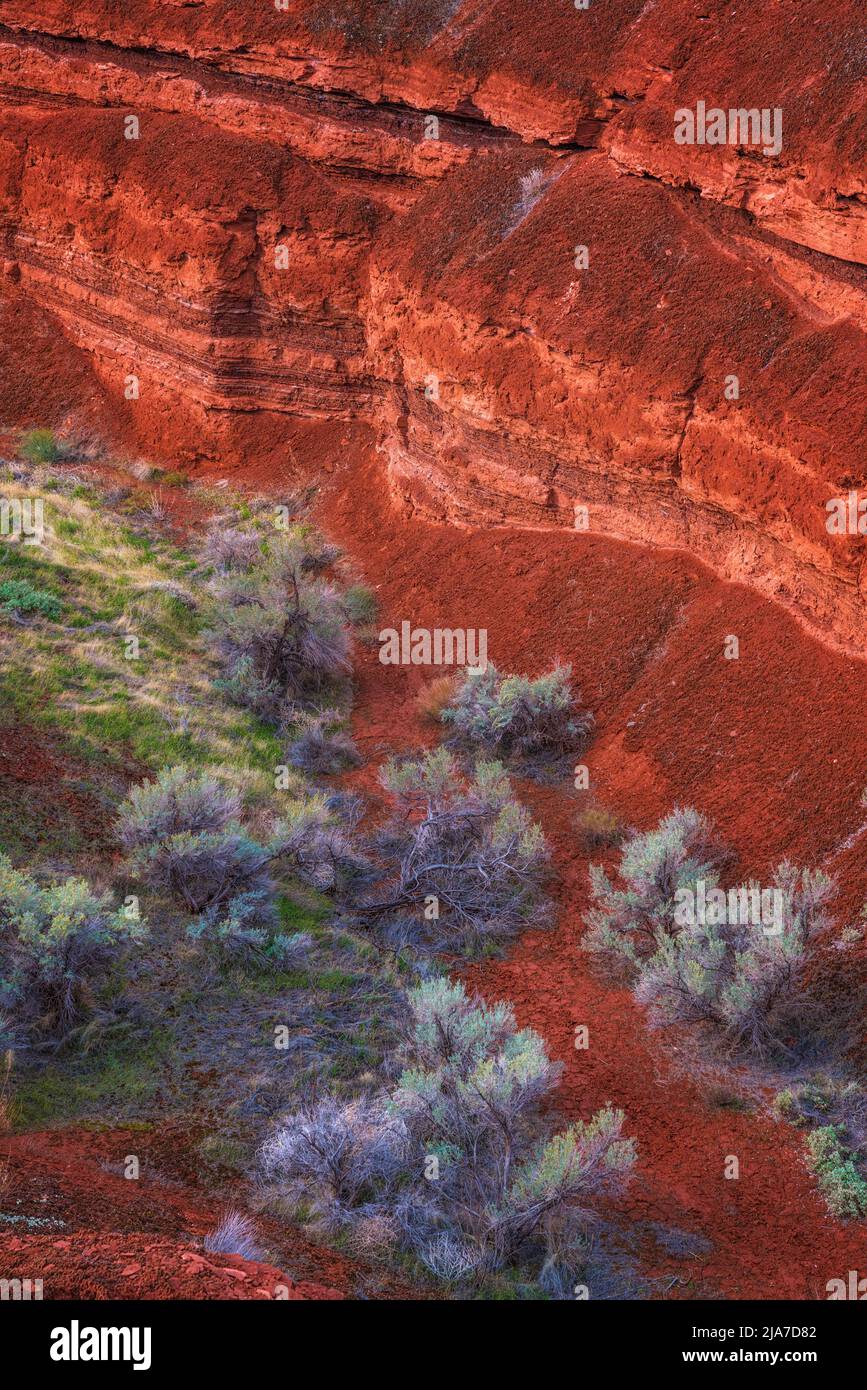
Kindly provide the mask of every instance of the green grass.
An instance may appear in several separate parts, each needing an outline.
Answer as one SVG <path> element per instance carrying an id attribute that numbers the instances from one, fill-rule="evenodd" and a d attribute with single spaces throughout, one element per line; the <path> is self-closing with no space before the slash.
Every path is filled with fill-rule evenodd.
<path id="1" fill-rule="evenodd" d="M 18 1131 L 46 1128 L 75 1121 L 94 1120 L 117 1123 L 143 1118 L 143 1113 L 151 1108 L 171 1073 L 173 1056 L 170 1035 L 162 1029 L 145 1042 L 115 1044 L 88 1055 L 49 1062 L 41 1067 L 30 1067 L 15 1074 L 12 1089 L 14 1124 Z"/>
<path id="2" fill-rule="evenodd" d="M 251 1159 L 250 1148 L 233 1137 L 214 1133 L 204 1137 L 197 1146 L 196 1152 L 207 1176 L 216 1178 L 228 1173 L 235 1174 L 241 1172 Z"/>
<path id="3" fill-rule="evenodd" d="M 285 761 L 281 741 L 253 715 L 226 704 L 214 686 L 217 663 L 204 638 L 210 598 L 204 586 L 189 579 L 196 562 L 162 537 L 143 534 L 95 503 L 92 492 L 77 485 L 51 491 L 52 478 L 41 476 L 30 482 L 29 491 L 44 499 L 45 533 L 40 546 L 0 545 L 0 608 L 32 618 L 63 619 L 63 629 L 40 622 L 0 625 L 0 691 L 5 709 L 45 730 L 62 736 L 73 755 L 117 769 L 134 765 L 157 769 L 169 762 L 227 766 L 246 776 L 248 794 L 261 801 L 273 791 L 274 768 Z M 0 481 L 0 496 L 15 496 L 21 485 Z M 138 639 L 138 659 L 127 659 L 129 637 Z"/>
<path id="4" fill-rule="evenodd" d="M 836 1126 L 828 1125 L 819 1127 L 808 1135 L 806 1142 L 808 1166 L 815 1175 L 822 1193 L 832 1213 L 842 1220 L 857 1219 L 867 1214 L 867 1183 L 858 1171 L 852 1154 L 846 1150 Z"/>
<path id="5" fill-rule="evenodd" d="M 195 560 L 152 526 L 118 514 L 62 472 L 53 478 L 34 470 L 27 492 L 44 499 L 44 537 L 40 546 L 0 545 L 0 584 L 13 582 L 50 596 L 62 611 L 62 622 L 0 623 L 0 745 L 5 731 L 10 754 L 26 758 L 31 746 L 58 767 L 64 795 L 53 776 L 40 783 L 0 781 L 0 842 L 21 865 L 57 860 L 119 894 L 140 893 L 151 936 L 127 961 L 111 998 L 106 985 L 97 997 L 106 1017 L 120 998 L 132 1008 L 88 1041 L 87 1031 L 50 1059 L 37 1062 L 23 1049 L 15 1060 L 16 1125 L 23 1130 L 53 1125 L 158 1123 L 169 1114 L 214 1130 L 201 1157 L 207 1169 L 235 1169 L 241 1145 L 255 1145 L 272 1122 L 272 1106 L 283 1111 L 330 1074 L 341 1093 L 355 1094 L 361 1075 L 378 1067 L 389 1045 L 401 967 L 358 932 L 332 929 L 333 900 L 279 872 L 279 931 L 310 934 L 312 947 L 301 968 L 282 972 L 225 964 L 189 944 L 186 914 L 123 873 L 114 836 L 115 811 L 130 784 L 172 763 L 215 772 L 242 792 L 253 826 L 283 814 L 288 798 L 310 791 L 303 773 L 292 771 L 290 792 L 275 791 L 275 770 L 286 763 L 285 740 L 261 719 L 223 699 L 216 684 L 220 669 L 207 635 L 213 616 L 211 591 Z M 273 1064 L 273 1026 L 284 1019 L 303 1035 L 321 1023 L 313 1042 Z M 145 1041 L 128 1040 L 123 1017 L 136 1019 Z M 139 638 L 139 659 L 126 660 L 127 637 Z M 0 482 L 0 497 L 16 495 L 13 481 Z M 268 1103 L 249 1106 L 261 1089 Z M 223 494 L 214 499 L 222 509 L 232 502 Z"/>
<path id="6" fill-rule="evenodd" d="M 50 464 L 55 462 L 60 458 L 61 450 L 54 433 L 51 429 L 43 428 L 36 428 L 23 433 L 19 442 L 19 452 L 21 456 L 34 464 Z"/>
<path id="7" fill-rule="evenodd" d="M 356 976 L 340 969 L 331 969 L 320 972 L 315 978 L 316 986 L 331 993 L 341 994 L 349 991 L 356 981 Z"/>
<path id="8" fill-rule="evenodd" d="M 278 903 L 278 910 L 280 931 L 287 935 L 303 931 L 314 932 L 322 923 L 324 918 L 330 913 L 331 907 L 329 900 L 323 895 L 310 890 L 305 890 L 302 900 L 287 893 L 281 894 Z"/>
<path id="9" fill-rule="evenodd" d="M 366 585 L 356 584 L 346 590 L 343 596 L 344 605 L 351 622 L 356 625 L 361 625 L 373 622 L 377 615 L 377 602 L 374 593 Z"/>

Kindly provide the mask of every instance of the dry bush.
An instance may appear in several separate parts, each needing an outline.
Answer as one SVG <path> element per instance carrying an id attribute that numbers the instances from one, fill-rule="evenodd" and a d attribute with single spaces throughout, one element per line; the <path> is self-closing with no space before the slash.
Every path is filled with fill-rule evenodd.
<path id="1" fill-rule="evenodd" d="M 340 1229 L 356 1212 L 371 1214 L 378 1209 L 373 1205 L 384 1196 L 403 1172 L 408 1151 L 408 1136 L 400 1119 L 390 1114 L 383 1097 L 361 1097 L 347 1102 L 327 1097 L 309 1102 L 283 1122 L 279 1130 L 262 1146 L 259 1157 L 261 1173 L 266 1182 L 276 1185 L 282 1198 L 308 1209 L 319 1226 L 332 1231 Z"/>
<path id="2" fill-rule="evenodd" d="M 243 527 L 227 524 L 225 517 L 218 517 L 209 525 L 200 553 L 201 563 L 214 568 L 220 575 L 235 571 L 246 572 L 262 557 L 262 537 L 256 528 L 251 526 Z"/>
<path id="3" fill-rule="evenodd" d="M 223 1216 L 216 1227 L 204 1237 L 203 1248 L 210 1253 L 222 1253 L 236 1255 L 246 1260 L 259 1261 L 264 1258 L 264 1254 L 258 1244 L 255 1224 L 249 1216 L 235 1208 L 231 1208 Z"/>
<path id="4" fill-rule="evenodd" d="M 235 570 L 216 576 L 213 585 L 215 612 L 210 634 L 226 668 L 218 686 L 232 702 L 249 709 L 272 724 L 280 725 L 291 716 L 295 705 L 333 692 L 350 671 L 350 635 L 340 593 L 333 585 L 309 576 L 319 568 L 322 556 L 305 537 L 292 533 L 272 539 L 259 563 L 242 572 Z"/>
<path id="5" fill-rule="evenodd" d="M 416 698 L 417 708 L 423 717 L 437 723 L 441 722 L 443 712 L 453 699 L 457 689 L 457 679 L 453 676 L 440 676 L 427 683 L 419 692 Z"/>
<path id="6" fill-rule="evenodd" d="M 371 841 L 370 856 L 380 869 L 372 890 L 351 909 L 360 920 L 373 924 L 385 939 L 397 947 L 411 941 L 434 948 L 473 953 L 502 941 L 527 925 L 544 921 L 546 904 L 542 890 L 549 855 L 540 829 L 513 796 L 509 780 L 499 763 L 478 763 L 472 777 L 463 776 L 448 751 L 440 747 L 417 759 L 390 762 L 382 772 L 382 783 L 395 799 L 395 813 Z"/>
<path id="7" fill-rule="evenodd" d="M 292 735 L 287 752 L 288 762 L 298 769 L 320 775 L 332 775 L 359 765 L 361 759 L 355 744 L 346 729 L 344 716 L 336 708 L 312 711 L 297 710 L 291 717 Z"/>

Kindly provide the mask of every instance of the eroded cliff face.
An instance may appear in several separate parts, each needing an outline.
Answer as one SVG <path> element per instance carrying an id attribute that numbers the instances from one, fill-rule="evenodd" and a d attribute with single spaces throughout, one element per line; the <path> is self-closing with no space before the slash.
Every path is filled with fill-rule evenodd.
<path id="1" fill-rule="evenodd" d="M 692 551 L 723 576 L 744 581 L 783 602 L 827 640 L 863 653 L 867 591 L 864 536 L 828 534 L 826 502 L 863 488 L 867 122 L 856 82 L 865 65 L 855 0 L 839 0 L 813 15 L 794 3 L 609 0 L 579 11 L 565 0 L 348 3 L 140 3 L 5 0 L 0 7 L 0 185 L 6 275 L 86 356 L 128 439 L 163 459 L 244 464 L 286 456 L 303 418 L 372 422 L 396 494 L 415 509 L 454 521 L 573 528 Z M 780 111 L 781 145 L 676 143 L 675 111 L 709 108 Z"/>
<path id="2" fill-rule="evenodd" d="M 527 160 L 493 159 L 468 169 L 385 233 L 374 254 L 370 277 L 369 343 L 379 376 L 390 380 L 381 439 L 395 482 L 431 512 L 470 522 L 477 516 L 538 526 L 584 527 L 627 539 L 689 548 L 727 578 L 744 580 L 858 643 L 867 588 L 863 539 L 828 535 L 826 501 L 854 486 L 862 466 L 864 417 L 858 411 L 864 301 L 814 256 L 786 252 L 701 200 L 619 176 L 603 154 L 588 152 L 541 166 L 549 184 L 523 218 L 518 170 Z M 573 242 L 589 246 L 588 268 L 577 270 L 569 250 Z M 437 241 L 425 248 L 424 227 L 438 227 Z"/>

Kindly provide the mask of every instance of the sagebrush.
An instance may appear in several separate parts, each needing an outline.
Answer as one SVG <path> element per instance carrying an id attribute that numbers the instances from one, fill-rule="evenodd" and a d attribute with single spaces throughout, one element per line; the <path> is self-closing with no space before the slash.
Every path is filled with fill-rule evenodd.
<path id="1" fill-rule="evenodd" d="M 540 828 L 515 798 L 508 778 L 500 763 L 479 761 L 471 775 L 462 774 L 450 752 L 441 747 L 417 759 L 391 760 L 381 773 L 382 783 L 393 799 L 395 811 L 373 838 L 369 854 L 375 866 L 375 884 L 354 908 L 357 915 L 374 926 L 391 944 L 421 943 L 436 949 L 475 952 L 505 940 L 520 929 L 545 919 L 546 903 L 543 890 L 549 854 Z"/>
<path id="2" fill-rule="evenodd" d="M 592 715 L 578 706 L 578 697 L 571 687 L 571 667 L 558 664 L 550 671 L 534 679 L 519 675 L 504 675 L 490 662 L 484 669 L 467 667 L 450 701 L 442 710 L 441 719 L 461 743 L 477 746 L 503 760 L 516 759 L 524 763 L 558 760 L 579 752 L 594 723 Z"/>
<path id="3" fill-rule="evenodd" d="M 401 1070 L 392 1089 L 345 1102 L 326 1096 L 289 1117 L 260 1151 L 262 1175 L 283 1199 L 302 1205 L 330 1232 L 376 1225 L 379 1239 L 410 1250 L 435 1276 L 451 1281 L 478 1278 L 523 1261 L 534 1262 L 542 1287 L 562 1297 L 581 1264 L 587 1227 L 600 1200 L 622 1190 L 635 1159 L 634 1143 L 623 1135 L 623 1114 L 609 1107 L 554 1134 L 543 1107 L 562 1070 L 549 1057 L 542 1039 L 531 1029 L 518 1029 L 509 1004 L 489 1005 L 468 995 L 461 984 L 434 978 L 409 992 L 406 1030 L 396 1060 Z"/>
<path id="4" fill-rule="evenodd" d="M 8 857 L 0 852 L 0 1011 L 25 1040 L 40 1038 L 60 1040 L 84 1020 L 94 1007 L 95 992 L 108 969 L 128 948 L 142 943 L 145 933 L 144 923 L 125 909 L 115 906 L 109 893 L 98 893 L 82 878 L 68 878 L 42 884 L 25 872 L 14 868 Z"/>

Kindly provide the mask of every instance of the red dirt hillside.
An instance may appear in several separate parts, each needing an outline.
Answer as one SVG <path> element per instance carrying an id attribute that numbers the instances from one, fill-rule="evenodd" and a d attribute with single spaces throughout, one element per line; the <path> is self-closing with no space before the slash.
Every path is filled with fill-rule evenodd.
<path id="1" fill-rule="evenodd" d="M 168 1128 L 156 1134 L 66 1130 L 0 1138 L 0 1193 L 3 1207 L 2 1246 L 3 1278 L 43 1278 L 43 1299 L 198 1299 L 331 1300 L 349 1297 L 399 1298 L 414 1295 L 378 1270 L 310 1242 L 294 1230 L 260 1213 L 251 1214 L 257 1246 L 270 1257 L 251 1261 L 234 1254 L 211 1253 L 203 1248 L 203 1238 L 217 1226 L 227 1207 L 244 1208 L 243 1197 L 221 1203 L 195 1189 L 193 1170 L 184 1171 L 185 1136 Z M 139 1155 L 143 1171 L 136 1181 L 124 1177 L 125 1154 Z"/>
<path id="2" fill-rule="evenodd" d="M 377 591 L 384 623 L 487 627 L 490 656 L 502 669 L 541 672 L 557 658 L 572 663 L 577 686 L 597 717 L 597 728 L 586 758 L 595 795 L 628 823 L 647 830 L 677 803 L 706 811 L 749 874 L 766 874 L 784 857 L 827 869 L 841 884 L 834 917 L 841 928 L 858 917 L 867 880 L 867 815 L 858 802 L 867 778 L 867 668 L 802 639 L 793 621 L 743 587 L 717 581 L 701 566 L 672 552 L 647 551 L 598 538 L 475 528 L 462 531 L 401 515 L 385 501 L 375 471 L 355 465 L 331 481 L 323 507 L 329 528 L 358 559 Z M 469 978 L 489 999 L 510 998 L 522 1025 L 537 1028 L 566 1069 L 556 1102 L 572 1120 L 609 1101 L 624 1108 L 641 1147 L 636 1182 L 624 1207 L 636 1230 L 671 1224 L 710 1242 L 699 1264 L 708 1297 L 822 1299 L 828 1280 L 867 1261 L 867 1232 L 862 1221 L 843 1226 L 833 1221 L 804 1166 L 798 1134 L 760 1114 L 743 1114 L 708 1102 L 715 1086 L 695 1081 L 689 1038 L 679 1065 L 669 1037 L 651 1033 L 629 992 L 602 983 L 578 947 L 588 895 L 588 864 L 612 857 L 584 849 L 575 830 L 576 800 L 560 791 L 522 784 L 521 791 L 552 843 L 559 888 L 556 929 L 525 934 L 503 961 L 470 967 Z M 430 672 L 382 665 L 374 652 L 361 654 L 355 735 L 368 758 L 387 748 L 413 748 L 431 736 L 415 701 Z M 645 1255 L 650 1269 L 663 1280 L 683 1272 L 651 1243 Z M 725 632 L 741 634 L 741 660 L 729 663 L 720 657 Z M 724 1155 L 740 1155 L 742 1182 L 723 1179 Z M 590 1026 L 590 1050 L 575 1052 L 574 1026 Z"/>

